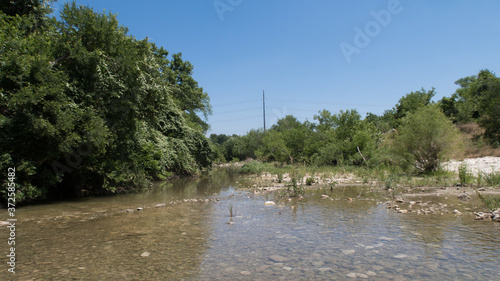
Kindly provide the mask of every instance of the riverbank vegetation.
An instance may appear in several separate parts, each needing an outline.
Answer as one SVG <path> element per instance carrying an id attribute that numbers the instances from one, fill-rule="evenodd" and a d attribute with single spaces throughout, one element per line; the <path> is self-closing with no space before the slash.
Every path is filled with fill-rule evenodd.
<path id="1" fill-rule="evenodd" d="M 58 19 L 50 16 L 51 11 L 47 1 L 7 1 L 0 8 L 0 170 L 5 171 L 10 167 L 16 169 L 15 181 L 17 202 L 49 197 L 70 196 L 76 193 L 93 194 L 124 191 L 148 185 L 150 181 L 165 179 L 172 175 L 190 175 L 202 168 L 211 167 L 212 146 L 204 135 L 208 128 L 206 117 L 212 112 L 208 96 L 192 77 L 193 66 L 178 53 L 170 55 L 168 51 L 146 39 L 139 40 L 128 34 L 127 28 L 119 24 L 115 15 L 96 12 L 90 8 L 73 3 L 65 4 Z M 4 199 L 7 195 L 7 185 L 3 184 L 1 195 Z"/>
<path id="2" fill-rule="evenodd" d="M 452 173 L 441 170 L 441 164 L 450 159 L 461 159 L 465 157 L 491 156 L 500 156 L 499 144 L 500 138 L 500 79 L 488 70 L 481 70 L 477 75 L 461 78 L 456 83 L 459 87 L 451 97 L 444 97 L 438 101 L 432 100 L 436 93 L 434 89 L 411 92 L 402 97 L 392 109 L 387 110 L 380 116 L 370 113 L 364 118 L 354 109 L 333 114 L 326 109 L 313 116 L 313 121 L 300 122 L 291 114 L 281 119 L 267 131 L 253 130 L 242 136 L 210 135 L 216 151 L 215 163 L 221 163 L 249 159 L 256 160 L 246 163 L 240 170 L 244 173 L 267 173 L 276 175 L 277 180 L 293 170 L 302 170 L 301 174 L 312 176 L 317 172 L 321 175 L 339 173 L 355 175 L 357 182 L 365 183 L 375 181 L 389 188 L 399 186 L 403 187 L 468 185 L 475 186 L 500 186 L 499 182 L 495 180 L 498 172 L 469 175 L 466 180 L 462 175 L 458 179 L 456 171 Z"/>

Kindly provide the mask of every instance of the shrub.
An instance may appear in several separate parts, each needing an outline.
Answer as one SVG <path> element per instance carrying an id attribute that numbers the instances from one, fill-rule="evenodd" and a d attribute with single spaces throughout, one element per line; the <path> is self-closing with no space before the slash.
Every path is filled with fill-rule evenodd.
<path id="1" fill-rule="evenodd" d="M 262 162 L 256 161 L 252 161 L 243 165 L 240 171 L 241 173 L 250 174 L 258 174 L 262 172 L 265 168 L 265 166 Z"/>
<path id="2" fill-rule="evenodd" d="M 313 184 L 314 183 L 314 179 L 312 177 L 308 177 L 306 180 L 306 185 L 310 185 L 309 186 Z"/>
<path id="3" fill-rule="evenodd" d="M 473 178 L 472 174 L 465 163 L 463 163 L 459 166 L 458 171 L 460 183 L 461 186 L 465 186 L 471 183 L 472 183 Z"/>
<path id="4" fill-rule="evenodd" d="M 399 156 L 399 160 L 403 166 L 412 167 L 419 172 L 428 172 L 435 171 L 439 168 L 441 161 L 445 160 L 462 147 L 462 141 L 459 132 L 449 119 L 443 114 L 439 107 L 432 105 L 418 109 L 415 113 L 410 113 L 404 117 L 392 144 L 395 154 Z"/>

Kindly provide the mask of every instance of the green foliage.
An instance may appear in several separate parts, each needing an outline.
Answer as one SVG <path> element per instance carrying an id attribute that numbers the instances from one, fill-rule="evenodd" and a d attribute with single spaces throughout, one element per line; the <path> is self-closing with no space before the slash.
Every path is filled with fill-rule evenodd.
<path id="1" fill-rule="evenodd" d="M 266 134 L 263 140 L 263 144 L 261 148 L 256 152 L 257 157 L 265 161 L 276 161 L 284 163 L 293 158 L 292 158 L 290 149 L 286 146 L 286 142 L 282 133 L 276 130 L 269 130 Z"/>
<path id="2" fill-rule="evenodd" d="M 457 150 L 459 149 L 461 143 L 461 139 L 458 131 L 448 118 L 442 112 L 438 106 L 427 106 L 407 115 L 402 121 L 394 140 L 391 144 L 395 155 L 400 158 L 397 160 L 403 166 L 415 168 L 419 172 L 429 172 L 438 170 L 441 161 L 446 159 Z"/>
<path id="3" fill-rule="evenodd" d="M 175 55 L 172 63 L 167 58 L 168 52 L 145 40 L 137 40 L 127 34 L 127 29 L 119 24 L 114 15 L 98 13 L 89 8 L 73 4 L 65 4 L 59 20 L 44 18 L 43 29 L 37 20 L 38 6 L 27 12 L 16 12 L 17 16 L 0 13 L 0 137 L 0 170 L 15 166 L 19 171 L 17 178 L 20 188 L 17 195 L 19 202 L 46 196 L 73 195 L 76 190 L 89 189 L 93 192 L 112 192 L 149 185 L 150 180 L 167 178 L 174 172 L 178 174 L 191 174 L 204 167 L 210 167 L 214 154 L 211 144 L 203 135 L 203 130 L 185 114 L 198 110 L 208 114 L 210 109 L 207 96 L 191 77 L 192 66 Z M 178 97 L 182 91 L 190 92 L 187 97 L 198 100 L 189 105 Z"/>
<path id="4" fill-rule="evenodd" d="M 400 99 L 395 108 L 395 119 L 401 119 L 408 115 L 408 114 L 416 112 L 419 109 L 431 104 L 431 99 L 436 94 L 433 87 L 429 92 L 422 88 L 420 91 L 411 92 Z"/>
<path id="5" fill-rule="evenodd" d="M 453 119 L 456 123 L 465 123 L 476 122 L 480 124 L 485 130 L 484 136 L 489 139 L 491 143 L 500 142 L 500 78 L 496 77 L 495 74 L 488 70 L 481 70 L 478 75 L 465 77 L 454 82 L 461 87 L 449 98 L 443 98 L 440 103 L 446 115 Z"/>
<path id="6" fill-rule="evenodd" d="M 261 162 L 257 161 L 252 161 L 243 165 L 240 171 L 241 173 L 250 174 L 259 174 L 265 169 L 265 165 Z"/>
<path id="7" fill-rule="evenodd" d="M 282 183 L 283 181 L 283 173 L 277 173 L 277 181 L 278 183 Z"/>
<path id="8" fill-rule="evenodd" d="M 306 185 L 310 186 L 314 183 L 314 179 L 312 177 L 308 177 L 306 180 Z"/>
<path id="9" fill-rule="evenodd" d="M 468 166 L 464 163 L 463 163 L 458 167 L 458 171 L 460 183 L 461 186 L 467 186 L 467 185 L 472 183 L 473 177 L 472 173 L 471 172 L 468 168 Z"/>
<path id="10" fill-rule="evenodd" d="M 475 188 L 476 193 L 480 199 L 486 207 L 493 211 L 499 208 L 500 208 L 500 197 L 498 196 L 485 196 L 482 194 L 476 189 Z"/>
<path id="11" fill-rule="evenodd" d="M 311 159 L 318 165 L 340 164 L 343 163 L 359 165 L 364 161 L 359 151 L 362 151 L 364 157 L 371 157 L 375 149 L 378 138 L 378 134 L 374 125 L 370 122 L 365 120 L 361 120 L 361 116 L 354 110 L 341 111 L 338 115 L 331 115 L 328 111 L 323 110 L 320 115 L 313 117 L 320 122 L 317 128 L 318 132 L 318 136 L 315 143 L 318 145 L 317 152 Z"/>
<path id="12" fill-rule="evenodd" d="M 498 172 L 484 173 L 482 173 L 482 177 L 487 185 L 490 186 L 500 186 L 500 172 L 496 171 Z"/>

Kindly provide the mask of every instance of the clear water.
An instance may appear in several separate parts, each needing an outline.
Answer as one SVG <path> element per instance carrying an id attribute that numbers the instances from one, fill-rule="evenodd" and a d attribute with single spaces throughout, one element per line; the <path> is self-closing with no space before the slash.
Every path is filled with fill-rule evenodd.
<path id="1" fill-rule="evenodd" d="M 16 244 L 17 264 L 15 276 L 7 272 L 7 228 L 0 228 L 2 250 L 0 280 L 344 280 L 352 278 L 374 280 L 500 280 L 500 224 L 491 222 L 479 222 L 472 220 L 472 216 L 401 214 L 389 211 L 381 204 L 382 194 L 370 192 L 369 188 L 356 186 L 336 189 L 330 196 L 337 200 L 321 199 L 321 191 L 307 193 L 305 198 L 280 201 L 274 206 L 263 206 L 265 201 L 274 199 L 272 194 L 256 195 L 236 190 L 236 178 L 224 171 L 215 171 L 197 179 L 184 179 L 158 185 L 154 191 L 134 194 L 61 202 L 20 208 L 17 212 Z M 209 202 L 167 204 L 185 198 L 210 199 Z M 344 198 L 358 196 L 361 192 L 362 196 L 350 202 Z M 157 203 L 167 203 L 166 207 L 155 208 Z M 125 212 L 142 206 L 143 211 Z M 233 218 L 230 217 L 229 206 L 233 206 Z"/>

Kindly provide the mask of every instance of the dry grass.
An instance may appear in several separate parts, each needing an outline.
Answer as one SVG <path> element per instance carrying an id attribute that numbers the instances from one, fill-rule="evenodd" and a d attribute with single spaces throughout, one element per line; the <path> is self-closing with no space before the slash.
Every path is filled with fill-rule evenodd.
<path id="1" fill-rule="evenodd" d="M 481 136 L 484 132 L 484 129 L 480 127 L 477 123 L 470 123 L 466 124 L 460 124 L 456 126 L 461 132 L 465 142 L 465 149 L 463 155 L 454 155 L 453 159 L 459 160 L 463 160 L 463 158 L 474 158 L 490 156 L 496 157 L 500 157 L 500 148 L 494 148 L 489 145 L 485 143 Z"/>

